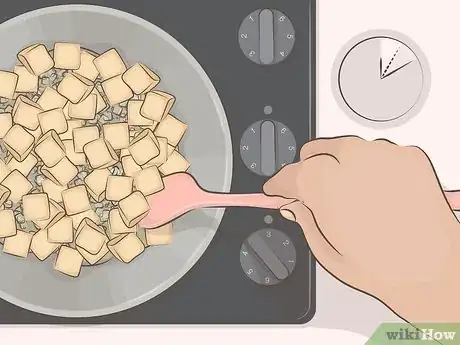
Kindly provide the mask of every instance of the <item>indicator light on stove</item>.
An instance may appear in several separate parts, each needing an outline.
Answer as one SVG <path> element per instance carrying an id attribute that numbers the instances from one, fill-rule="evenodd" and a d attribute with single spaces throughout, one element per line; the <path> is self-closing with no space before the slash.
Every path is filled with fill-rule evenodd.
<path id="1" fill-rule="evenodd" d="M 266 65 L 271 65 L 283 61 L 292 51 L 295 41 L 295 31 L 291 21 L 286 15 L 277 10 L 271 9 L 260 9 L 253 12 L 247 17 L 243 21 L 240 26 L 239 33 L 239 43 L 242 50 L 246 57 L 257 64 Z"/>
<path id="2" fill-rule="evenodd" d="M 296 261 L 296 250 L 290 238 L 282 232 L 274 229 L 262 229 L 252 234 L 243 244 L 240 251 L 240 262 L 244 272 L 250 279 L 259 284 L 266 285 L 275 285 L 287 279 L 294 269 Z"/>
<path id="3" fill-rule="evenodd" d="M 260 121 L 255 123 L 246 130 L 241 140 L 240 149 L 241 156 L 244 163 L 250 170 L 262 176 L 272 176 L 285 165 L 293 162 L 296 155 L 296 141 L 292 132 L 282 123 L 275 121 L 265 120 L 267 121 Z"/>

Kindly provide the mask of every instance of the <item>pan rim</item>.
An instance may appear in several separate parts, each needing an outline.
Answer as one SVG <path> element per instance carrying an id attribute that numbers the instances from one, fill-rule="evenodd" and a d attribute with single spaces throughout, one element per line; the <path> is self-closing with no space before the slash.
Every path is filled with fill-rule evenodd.
<path id="1" fill-rule="evenodd" d="M 22 21 L 38 17 L 42 15 L 64 12 L 98 12 L 127 20 L 139 25 L 161 37 L 175 48 L 195 70 L 208 91 L 219 118 L 222 127 L 226 133 L 223 139 L 225 144 L 225 154 L 228 158 L 226 163 L 224 181 L 222 188 L 224 192 L 230 191 L 233 169 L 233 151 L 230 130 L 225 110 L 215 87 L 204 69 L 191 53 L 175 38 L 156 25 L 140 17 L 124 11 L 104 6 L 77 4 L 69 4 L 44 7 L 24 13 L 9 19 L 0 24 L 0 30 L 7 28 Z M 88 318 L 108 315 L 127 310 L 146 302 L 159 295 L 177 283 L 200 259 L 208 247 L 218 229 L 207 232 L 202 241 L 190 257 L 176 273 L 151 290 L 137 297 L 111 307 L 96 309 L 77 310 L 71 311 L 40 306 L 22 300 L 0 290 L 0 298 L 19 307 L 33 312 L 50 316 L 66 318 Z M 215 218 L 221 223 L 225 209 L 217 209 Z"/>

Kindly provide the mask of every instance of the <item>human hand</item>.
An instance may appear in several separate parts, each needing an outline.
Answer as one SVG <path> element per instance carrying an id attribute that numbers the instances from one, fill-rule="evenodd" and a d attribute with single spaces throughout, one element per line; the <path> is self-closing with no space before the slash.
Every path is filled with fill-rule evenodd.
<path id="1" fill-rule="evenodd" d="M 313 253 L 320 265 L 345 284 L 379 299 L 400 316 L 411 322 L 460 322 L 460 300 L 457 296 L 460 290 L 460 277 L 458 268 L 460 261 L 460 226 L 447 201 L 429 159 L 423 151 L 416 147 L 402 147 L 385 140 L 366 141 L 356 137 L 343 137 L 328 139 L 320 139 L 307 143 L 302 149 L 300 162 L 286 166 L 264 185 L 264 193 L 299 200 L 282 208 L 281 212 L 286 217 L 299 223 Z"/>

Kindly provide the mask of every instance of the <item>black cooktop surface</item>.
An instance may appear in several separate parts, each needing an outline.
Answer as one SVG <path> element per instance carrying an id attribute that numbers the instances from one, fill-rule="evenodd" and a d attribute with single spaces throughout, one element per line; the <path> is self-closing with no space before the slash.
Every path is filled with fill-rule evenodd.
<path id="1" fill-rule="evenodd" d="M 264 182 L 285 164 L 297 159 L 302 144 L 314 137 L 315 92 L 315 2 L 311 0 L 263 0 L 241 1 L 211 0 L 106 0 L 78 1 L 16 0 L 3 3 L 0 17 L 2 22 L 23 13 L 47 6 L 74 4 L 83 4 L 105 6 L 131 13 L 157 25 L 178 40 L 192 54 L 205 70 L 217 90 L 225 109 L 233 142 L 234 167 L 231 192 L 240 193 L 259 192 Z M 315 314 L 315 263 L 298 225 L 282 219 L 277 211 L 241 208 L 227 210 L 216 235 L 203 256 L 187 274 L 169 289 L 151 300 L 129 310 L 106 316 L 81 319 L 61 318 L 34 313 L 0 300 L 0 323 L 7 324 L 210 324 L 298 324 L 308 322 Z"/>

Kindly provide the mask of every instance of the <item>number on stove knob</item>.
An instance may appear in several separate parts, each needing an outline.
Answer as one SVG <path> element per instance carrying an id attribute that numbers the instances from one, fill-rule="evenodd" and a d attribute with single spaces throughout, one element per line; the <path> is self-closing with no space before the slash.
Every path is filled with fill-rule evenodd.
<path id="1" fill-rule="evenodd" d="M 296 261 L 296 251 L 290 239 L 283 232 L 273 229 L 263 229 L 254 233 L 243 243 L 240 253 L 240 262 L 246 276 L 255 282 L 262 285 L 275 285 L 287 279 L 294 269 Z"/>
<path id="2" fill-rule="evenodd" d="M 292 51 L 295 41 L 295 32 L 292 24 L 288 17 L 279 11 L 271 9 L 260 9 L 253 12 L 243 20 L 239 30 L 239 44 L 245 56 L 255 63 L 263 65 L 271 65 L 283 61 Z"/>
<path id="3" fill-rule="evenodd" d="M 246 130 L 241 140 L 240 147 L 240 151 L 243 162 L 249 169 L 257 174 L 264 176 L 272 176 L 285 165 L 293 162 L 296 155 L 296 141 L 292 132 L 283 124 L 279 122 L 266 120 L 255 123 Z"/>

